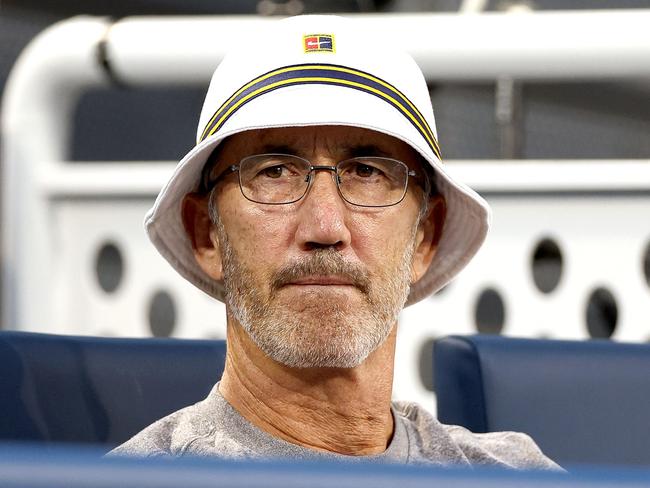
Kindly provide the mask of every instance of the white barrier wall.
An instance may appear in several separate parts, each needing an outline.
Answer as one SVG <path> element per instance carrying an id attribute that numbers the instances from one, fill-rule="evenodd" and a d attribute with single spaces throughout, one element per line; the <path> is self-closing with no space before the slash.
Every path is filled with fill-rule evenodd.
<path id="1" fill-rule="evenodd" d="M 524 163 L 474 164 L 450 165 L 454 173 L 477 188 L 487 199 L 493 210 L 493 226 L 485 245 L 463 273 L 442 292 L 404 311 L 398 346 L 398 370 L 395 385 L 395 395 L 411 396 L 416 391 L 421 400 L 430 403 L 420 377 L 411 374 L 418 369 L 422 346 L 429 339 L 451 334 L 471 334 L 480 330 L 497 331 L 513 336 L 576 339 L 607 337 L 623 341 L 650 341 L 650 164 L 646 162 L 529 162 Z M 549 241 L 556 243 L 561 259 L 561 265 L 545 256 Z M 542 290 L 535 282 L 534 263 L 548 271 L 542 277 Z M 503 308 L 502 321 L 498 309 L 499 298 Z M 486 325 L 478 326 L 481 315 Z M 614 301 L 608 302 L 608 291 Z"/>
<path id="2" fill-rule="evenodd" d="M 128 84 L 206 82 L 232 32 L 256 28 L 263 19 L 128 19 L 111 27 L 105 19 L 81 18 L 52 28 L 35 41 L 20 59 L 6 89 L 3 116 L 3 322 L 8 328 L 61 333 L 140 336 L 156 334 L 180 337 L 224 337 L 224 308 L 179 278 L 146 240 L 142 227 L 142 217 L 173 168 L 173 163 L 103 163 L 69 164 L 66 153 L 70 119 L 76 98 L 87 88 L 109 82 L 96 56 L 102 51 L 115 77 Z M 395 398 L 418 400 L 433 409 L 433 395 L 425 386 L 430 380 L 430 339 L 443 335 L 487 330 L 529 337 L 587 338 L 591 334 L 623 340 L 647 340 L 650 335 L 647 257 L 650 235 L 650 162 L 617 161 L 584 163 L 560 162 L 451 162 L 450 170 L 483 194 L 494 208 L 494 227 L 483 250 L 456 281 L 437 295 L 403 312 L 399 336 L 395 385 Z M 540 79 L 614 77 L 630 79 L 650 75 L 650 11 L 635 11 L 632 15 L 606 16 L 591 13 L 518 16 L 499 14 L 465 19 L 446 15 L 361 17 L 364 21 L 394 33 L 418 59 L 429 79 L 490 79 L 501 75 Z M 446 40 L 445 48 L 422 41 L 432 27 Z M 538 278 L 545 292 L 536 287 L 532 264 L 536 254 L 538 266 L 548 271 Z M 571 26 L 578 22 L 585 29 L 578 43 Z M 508 34 L 524 32 L 516 44 Z M 555 36 L 535 36 L 552 28 Z M 554 251 L 561 256 L 561 266 L 553 259 Z M 605 25 L 610 35 L 601 36 Z"/>
<path id="3" fill-rule="evenodd" d="M 486 196 L 494 211 L 493 227 L 483 249 L 463 273 L 443 291 L 403 311 L 399 333 L 395 380 L 395 397 L 403 399 L 416 399 L 432 407 L 433 396 L 423 383 L 420 361 L 427 359 L 431 339 L 450 334 L 468 334 L 480 331 L 479 320 L 487 321 L 482 330 L 498 330 L 507 335 L 580 339 L 590 337 L 587 315 L 589 297 L 597 288 L 610 291 L 618 314 L 612 323 L 614 340 L 643 341 L 650 339 L 650 288 L 644 268 L 650 246 L 650 164 L 643 162 L 572 163 L 559 161 L 536 164 L 468 162 L 450 162 L 450 171 L 470 183 Z M 49 221 L 56 253 L 56 265 L 51 279 L 52 303 L 48 322 L 28 326 L 29 330 L 81 334 L 141 336 L 170 334 L 177 337 L 225 337 L 224 307 L 182 280 L 155 251 L 142 230 L 142 219 L 172 163 L 139 168 L 143 175 L 150 171 L 150 188 L 137 192 L 125 181 L 103 194 L 64 194 L 50 186 Z M 533 268 L 535 250 L 543 240 L 556 242 L 562 262 L 556 286 L 546 294 L 535 285 Z M 495 299 L 486 306 L 501 300 L 503 310 L 501 322 L 498 310 L 479 311 L 480 296 L 488 290 Z M 596 316 L 591 334 L 606 334 L 607 317 L 599 321 Z M 537 190 L 520 193 L 531 181 L 536 181 Z M 610 310 L 607 303 L 600 307 L 597 301 L 593 310 Z M 585 181 L 582 172 L 589 172 L 594 182 Z M 492 181 L 480 181 L 481 174 L 489 174 Z M 102 260 L 107 262 L 102 283 Z M 102 178 L 101 171 L 87 177 Z M 103 168 L 108 174 L 118 168 Z M 119 260 L 121 272 L 114 271 Z"/>

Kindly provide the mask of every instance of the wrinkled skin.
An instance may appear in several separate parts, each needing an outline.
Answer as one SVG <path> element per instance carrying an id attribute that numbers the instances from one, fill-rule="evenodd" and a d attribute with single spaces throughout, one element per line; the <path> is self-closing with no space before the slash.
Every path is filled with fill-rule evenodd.
<path id="1" fill-rule="evenodd" d="M 420 187 L 410 178 L 408 191 L 402 203 L 386 208 L 367 208 L 350 205 L 340 197 L 330 171 L 318 171 L 308 194 L 296 203 L 276 206 L 253 203 L 243 197 L 234 173 L 223 178 L 212 194 L 214 210 L 211 220 L 206 196 L 190 195 L 184 200 L 183 217 L 199 266 L 215 280 L 224 280 L 227 291 L 228 335 L 228 357 L 220 391 L 246 418 L 265 430 L 291 442 L 331 451 L 358 453 L 380 452 L 392 432 L 390 400 L 397 316 L 408 296 L 409 286 L 424 274 L 434 255 L 444 215 L 444 206 L 436 196 L 430 203 L 431 212 L 421 217 L 423 198 Z M 389 136 L 365 129 L 336 126 L 266 129 L 238 134 L 227 139 L 220 149 L 214 175 L 249 155 L 270 152 L 290 153 L 306 158 L 316 165 L 332 165 L 343 159 L 362 154 L 397 158 L 422 175 L 418 157 L 408 145 Z M 336 429 L 337 419 L 349 422 L 347 407 L 368 412 L 362 426 L 352 429 Z M 370 437 L 372 442 L 356 439 L 351 443 L 338 438 L 344 432 Z M 334 419 L 322 422 L 323 401 L 335 411 Z M 317 419 L 313 417 L 314 401 L 319 405 Z M 316 431 L 331 428 L 330 435 Z"/>

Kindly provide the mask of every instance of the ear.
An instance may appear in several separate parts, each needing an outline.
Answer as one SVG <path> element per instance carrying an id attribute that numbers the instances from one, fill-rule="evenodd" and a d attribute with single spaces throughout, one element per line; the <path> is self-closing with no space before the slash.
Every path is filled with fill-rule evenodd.
<path id="1" fill-rule="evenodd" d="M 185 230 L 192 244 L 193 252 L 195 258 L 198 264 L 205 273 L 216 281 L 221 281 L 223 278 L 223 270 L 219 243 L 214 226 L 209 216 L 208 207 L 208 197 L 197 193 L 190 193 L 184 196 L 182 203 L 182 219 Z"/>
<path id="2" fill-rule="evenodd" d="M 446 203 L 442 195 L 435 195 L 430 199 L 428 211 L 427 215 L 422 218 L 416 234 L 416 245 L 412 261 L 411 271 L 412 273 L 411 280 L 412 284 L 418 281 L 427 271 L 436 253 L 441 236 L 446 216 Z"/>

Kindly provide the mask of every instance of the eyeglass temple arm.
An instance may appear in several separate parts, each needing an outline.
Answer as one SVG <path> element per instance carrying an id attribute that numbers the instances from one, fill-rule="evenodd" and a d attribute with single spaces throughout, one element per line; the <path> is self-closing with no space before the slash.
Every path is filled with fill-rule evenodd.
<path id="1" fill-rule="evenodd" d="M 213 167 L 208 171 L 206 173 L 202 178 L 202 191 L 206 192 L 210 191 L 221 179 L 230 174 L 239 170 L 239 165 L 232 165 L 227 168 L 221 173 L 212 181 L 208 181 L 209 175 L 213 168 Z"/>

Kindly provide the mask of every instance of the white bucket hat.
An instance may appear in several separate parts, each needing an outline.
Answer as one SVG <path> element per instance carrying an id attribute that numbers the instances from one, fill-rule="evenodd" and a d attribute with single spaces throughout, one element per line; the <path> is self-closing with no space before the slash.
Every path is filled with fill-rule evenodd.
<path id="1" fill-rule="evenodd" d="M 197 133 L 197 144 L 180 162 L 145 218 L 145 229 L 156 248 L 182 276 L 209 295 L 224 301 L 224 285 L 212 279 L 198 266 L 181 219 L 181 203 L 186 194 L 197 190 L 205 162 L 217 145 L 229 136 L 247 130 L 274 127 L 328 125 L 352 126 L 370 129 L 401 139 L 418 151 L 433 167 L 437 188 L 446 200 L 447 216 L 436 254 L 426 274 L 411 287 L 407 305 L 413 304 L 443 287 L 470 261 L 485 239 L 489 226 L 490 215 L 487 203 L 472 190 L 448 176 L 443 169 L 429 92 L 422 73 L 411 57 L 379 42 L 379 34 L 361 31 L 354 21 L 334 16 L 314 16 L 294 17 L 271 23 L 267 32 L 258 32 L 241 41 L 223 60 L 214 73 L 204 102 Z"/>

